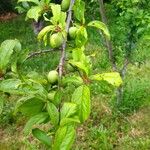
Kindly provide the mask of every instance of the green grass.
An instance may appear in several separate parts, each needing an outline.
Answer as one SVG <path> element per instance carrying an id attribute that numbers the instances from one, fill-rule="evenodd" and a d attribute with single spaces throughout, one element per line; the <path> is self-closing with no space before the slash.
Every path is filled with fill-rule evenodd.
<path id="1" fill-rule="evenodd" d="M 132 65 L 129 66 L 128 76 L 125 83 L 126 84 L 125 89 L 126 90 L 124 103 L 122 104 L 122 108 L 129 111 L 129 115 L 128 115 L 122 111 L 120 112 L 118 109 L 114 111 L 111 108 L 112 101 L 111 100 L 114 93 L 114 88 L 104 82 L 96 83 L 91 86 L 93 95 L 92 102 L 92 112 L 90 118 L 81 126 L 78 129 L 76 142 L 73 147 L 73 150 L 85 150 L 83 149 L 92 150 L 149 150 L 150 148 L 150 104 L 149 100 L 150 98 L 149 94 L 150 84 L 149 78 L 150 72 L 150 65 L 148 61 L 147 63 L 142 65 L 140 69 Z M 4 110 L 0 118 L 0 149 L 5 150 L 29 149 L 28 144 L 23 142 L 23 138 L 22 131 L 25 121 L 20 116 L 14 117 L 13 114 L 14 103 L 18 97 L 9 97 L 5 105 Z M 48 47 L 45 48 L 42 44 L 37 44 L 37 39 L 32 30 L 31 22 L 25 22 L 23 16 L 18 16 L 17 18 L 10 21 L 0 23 L 0 33 L 1 31 L 0 42 L 1 42 L 7 39 L 19 39 L 22 44 L 22 50 L 28 49 L 32 52 L 43 49 L 47 49 Z M 87 45 L 87 54 L 96 54 L 92 58 L 93 64 L 93 68 L 95 73 L 100 72 L 106 72 L 110 71 L 110 66 L 109 62 L 107 58 L 107 52 L 101 48 L 101 44 L 99 38 L 99 34 L 92 31 L 94 30 L 89 30 L 90 34 L 90 41 Z M 25 72 L 33 71 L 34 70 L 43 73 L 47 72 L 51 69 L 56 68 L 58 63 L 59 57 L 59 52 L 53 52 L 46 55 L 44 55 L 32 58 L 24 63 L 22 70 Z M 38 141 L 32 141 L 36 143 Z"/>
<path id="2" fill-rule="evenodd" d="M 44 45 L 43 44 L 38 42 L 37 37 L 33 32 L 32 26 L 32 22 L 29 21 L 25 23 L 24 16 L 18 16 L 18 17 L 12 20 L 3 22 L 0 22 L 0 30 L 1 34 L 0 39 L 0 43 L 7 39 L 17 39 L 21 42 L 22 46 L 22 50 L 28 50 L 31 52 L 39 51 L 42 50 L 50 48 L 48 47 L 44 47 Z M 59 53 L 57 52 L 51 52 L 50 54 L 42 56 L 43 57 L 32 58 L 28 60 L 24 63 L 23 70 L 28 71 L 35 70 L 39 72 L 47 72 L 51 69 L 55 69 L 57 66 L 58 59 Z"/>

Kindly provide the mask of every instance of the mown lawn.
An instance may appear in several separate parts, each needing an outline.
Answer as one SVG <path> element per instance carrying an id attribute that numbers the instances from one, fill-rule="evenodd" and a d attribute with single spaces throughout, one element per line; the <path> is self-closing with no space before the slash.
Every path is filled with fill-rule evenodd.
<path id="1" fill-rule="evenodd" d="M 114 102 L 114 91 L 116 90 L 105 83 L 97 83 L 92 86 L 92 91 L 93 95 L 92 100 L 92 112 L 90 117 L 86 123 L 78 128 L 77 138 L 75 143 L 73 149 L 78 150 L 85 150 L 83 149 L 92 150 L 149 150 L 150 148 L 150 94 L 150 82 L 149 78 L 150 72 L 150 63 L 146 61 L 146 64 L 144 64 L 139 68 L 135 66 L 130 65 L 128 69 L 128 76 L 125 82 L 125 96 L 124 103 L 116 109 Z M 2 114 L 0 118 L 0 150 L 34 149 L 32 148 L 24 140 L 22 131 L 25 121 L 22 117 L 13 115 L 13 110 L 15 102 L 18 97 L 14 97 L 9 97 L 6 103 Z M 28 49 L 32 52 L 40 50 L 48 49 L 48 47 L 44 48 L 43 44 L 38 44 L 36 36 L 33 34 L 31 22 L 25 22 L 22 16 L 18 16 L 18 17 L 12 20 L 4 22 L 0 22 L 0 43 L 6 39 L 19 39 L 22 44 L 22 50 Z M 93 67 L 95 72 L 107 72 L 111 69 L 107 58 L 106 53 L 101 46 L 98 33 L 95 37 L 95 32 L 89 31 L 90 35 L 90 39 L 87 45 L 87 54 L 94 54 L 93 59 L 94 64 Z M 29 71 L 34 70 L 43 73 L 47 72 L 51 69 L 56 68 L 58 63 L 59 57 L 59 52 L 51 52 L 51 53 L 32 58 L 28 60 L 24 63 L 23 72 L 25 73 Z M 31 138 L 32 143 L 39 143 L 35 139 L 35 141 Z M 42 150 L 45 148 L 40 145 L 38 149 Z"/>

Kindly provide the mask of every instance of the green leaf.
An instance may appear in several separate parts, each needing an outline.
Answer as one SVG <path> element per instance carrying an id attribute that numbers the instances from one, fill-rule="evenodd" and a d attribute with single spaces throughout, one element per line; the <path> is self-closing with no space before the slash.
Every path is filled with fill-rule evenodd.
<path id="1" fill-rule="evenodd" d="M 122 79 L 119 73 L 117 72 L 111 72 L 113 73 L 108 73 L 98 74 L 90 76 L 90 79 L 93 80 L 99 81 L 103 80 L 106 81 L 114 86 L 119 87 L 122 83 Z"/>
<path id="2" fill-rule="evenodd" d="M 145 40 L 150 40 L 150 35 L 146 35 L 142 38 Z"/>
<path id="3" fill-rule="evenodd" d="M 85 85 L 81 85 L 83 86 L 78 87 L 74 92 L 72 96 L 72 100 L 71 101 L 77 104 L 78 108 L 78 113 L 80 121 L 83 122 L 89 117 L 91 109 L 90 93 L 89 87 Z"/>
<path id="4" fill-rule="evenodd" d="M 60 19 L 59 21 L 62 27 L 65 28 L 66 24 L 66 13 L 65 12 L 61 12 Z"/>
<path id="5" fill-rule="evenodd" d="M 35 137 L 44 144 L 50 147 L 51 145 L 51 138 L 43 131 L 37 128 L 36 128 L 32 130 L 32 133 L 34 137 Z"/>
<path id="6" fill-rule="evenodd" d="M 88 75 L 89 74 L 89 70 L 88 67 L 81 62 L 77 62 L 70 60 L 69 63 L 74 66 L 80 69 L 86 73 Z"/>
<path id="7" fill-rule="evenodd" d="M 35 97 L 24 97 L 22 98 L 18 101 L 17 102 L 15 109 L 16 110 L 15 113 L 18 111 L 22 112 L 24 115 L 29 116 L 33 116 L 40 113 L 41 112 L 42 112 L 44 106 L 44 102 L 39 99 Z"/>
<path id="8" fill-rule="evenodd" d="M 40 6 L 32 6 L 31 9 L 28 10 L 27 14 L 27 18 L 33 19 L 37 22 L 39 18 L 41 15 L 42 11 L 42 7 Z"/>
<path id="9" fill-rule="evenodd" d="M 80 0 L 76 0 L 75 3 L 74 8 L 73 6 L 74 14 L 74 15 L 76 19 L 84 24 L 85 22 L 84 14 L 85 10 L 85 2 L 84 2 Z"/>
<path id="10" fill-rule="evenodd" d="M 75 139 L 75 132 L 76 134 L 74 127 L 72 126 L 64 126 L 62 127 L 61 127 L 57 130 L 54 141 L 53 150 L 70 150 Z"/>
<path id="11" fill-rule="evenodd" d="M 39 0 L 18 0 L 18 4 L 20 2 L 31 2 L 35 4 L 40 5 L 40 4 Z"/>
<path id="12" fill-rule="evenodd" d="M 28 73 L 27 76 L 27 77 L 31 79 L 29 80 L 37 83 L 42 84 L 44 85 L 47 84 L 47 81 L 45 77 L 37 72 L 33 71 L 32 71 Z"/>
<path id="13" fill-rule="evenodd" d="M 87 32 L 85 27 L 81 26 L 77 31 L 76 33 L 76 37 L 75 42 L 77 47 L 81 47 L 86 44 L 86 43 L 88 39 L 88 37 Z"/>
<path id="14" fill-rule="evenodd" d="M 20 44 L 18 40 L 4 40 L 6 41 L 2 42 L 0 49 L 0 70 L 6 69 L 7 66 L 10 61 L 12 55 L 15 49 L 16 50 L 20 50 L 18 49 L 20 45 Z"/>
<path id="15" fill-rule="evenodd" d="M 74 116 L 73 118 L 63 118 L 60 123 L 60 126 L 71 125 L 79 124 L 80 122 L 80 121 L 78 116 Z"/>
<path id="16" fill-rule="evenodd" d="M 83 84 L 83 81 L 81 77 L 77 76 L 73 75 L 75 76 L 69 76 L 62 79 L 62 83 L 65 85 L 68 84 L 72 84 L 76 86 L 77 85 L 78 86 Z"/>
<path id="17" fill-rule="evenodd" d="M 26 124 L 24 129 L 24 133 L 26 136 L 29 135 L 29 134 L 31 131 L 34 125 L 37 125 L 42 123 L 46 120 L 48 119 L 49 115 L 47 113 L 43 112 L 43 113 L 38 114 L 30 118 Z"/>
<path id="18" fill-rule="evenodd" d="M 47 110 L 51 120 L 51 123 L 56 126 L 57 124 L 58 126 L 59 118 L 59 114 L 58 110 L 54 104 L 50 102 L 47 102 Z"/>
<path id="19" fill-rule="evenodd" d="M 73 60 L 75 61 L 79 61 L 83 62 L 83 61 L 85 58 L 84 49 L 86 48 L 82 47 L 79 47 L 81 48 L 77 48 L 73 49 L 72 54 Z"/>
<path id="20" fill-rule="evenodd" d="M 56 25 L 57 25 L 58 21 L 59 22 L 61 15 L 61 6 L 60 5 L 52 4 L 51 7 L 53 15 L 53 17 L 51 19 L 53 24 Z"/>
<path id="21" fill-rule="evenodd" d="M 61 103 L 62 98 L 63 94 L 63 91 L 61 90 L 57 90 L 56 94 L 55 94 L 53 103 L 57 106 Z"/>
<path id="22" fill-rule="evenodd" d="M 106 36 L 109 40 L 110 39 L 110 35 L 107 27 L 103 22 L 95 20 L 96 21 L 90 21 L 92 22 L 88 23 L 88 26 L 96 27 L 97 28 L 103 31 L 103 32 Z"/>
<path id="23" fill-rule="evenodd" d="M 24 92 L 21 88 L 20 90 L 19 87 L 22 83 L 21 80 L 17 79 L 9 79 L 5 80 L 4 79 L 1 83 L 0 81 L 0 91 L 5 92 L 6 92 L 13 94 L 24 94 Z"/>
<path id="24" fill-rule="evenodd" d="M 75 103 L 71 103 L 67 102 L 69 103 L 64 103 L 62 108 L 61 111 L 61 119 L 66 118 L 73 116 L 77 113 L 77 105 Z"/>
<path id="25" fill-rule="evenodd" d="M 46 33 L 48 33 L 54 29 L 54 26 L 52 25 L 50 25 L 45 27 L 39 32 L 38 37 L 38 39 L 39 41 L 43 39 L 42 38 L 46 35 L 48 34 Z"/>
<path id="26" fill-rule="evenodd" d="M 46 101 L 47 97 L 47 93 L 48 94 L 44 87 L 44 86 L 39 83 L 36 83 L 38 82 L 33 80 L 33 79 L 24 79 L 25 82 L 23 83 L 22 84 L 19 88 L 21 90 L 26 94 L 29 95 L 33 95 L 38 98 L 44 100 L 42 101 Z"/>

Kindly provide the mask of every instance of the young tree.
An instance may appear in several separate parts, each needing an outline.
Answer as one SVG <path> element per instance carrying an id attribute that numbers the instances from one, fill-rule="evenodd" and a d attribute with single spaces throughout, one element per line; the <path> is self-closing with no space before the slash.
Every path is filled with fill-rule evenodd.
<path id="1" fill-rule="evenodd" d="M 48 25 L 42 29 L 38 35 L 38 40 L 43 41 L 47 46 L 47 44 L 55 51 L 56 49 L 60 50 L 60 58 L 57 69 L 49 71 L 47 78 L 35 72 L 30 72 L 26 75 L 22 74 L 19 69 L 23 63 L 28 58 L 28 54 L 21 49 L 21 43 L 17 40 L 7 40 L 2 43 L 0 49 L 0 68 L 1 76 L 0 89 L 1 93 L 7 92 L 13 94 L 17 94 L 22 97 L 17 101 L 15 111 L 14 113 L 21 112 L 29 118 L 25 126 L 24 131 L 25 137 L 28 138 L 31 134 L 49 148 L 49 149 L 58 150 L 64 149 L 65 150 L 71 149 L 73 143 L 74 143 L 77 126 L 88 119 L 91 110 L 90 89 L 90 84 L 95 81 L 99 81 L 104 80 L 117 87 L 121 85 L 122 81 L 120 75 L 116 72 L 99 74 L 93 75 L 92 70 L 92 65 L 90 59 L 90 57 L 85 55 L 85 45 L 88 39 L 87 28 L 90 27 L 95 27 L 101 30 L 109 40 L 110 36 L 105 24 L 97 20 L 86 23 L 84 15 L 85 9 L 85 2 L 81 0 L 72 0 L 62 1 L 61 5 L 53 3 L 49 0 L 42 1 L 34 0 L 19 0 L 19 2 L 29 2 L 37 6 L 32 6 L 27 15 L 30 18 L 37 20 L 41 17 L 43 8 L 42 6 L 48 5 L 50 14 L 44 13 L 44 20 L 47 21 Z M 7 78 L 7 68 L 10 67 L 13 74 Z M 73 94 L 68 97 L 65 97 L 65 93 L 70 89 Z M 4 99 L 2 96 L 0 102 L 0 110 L 2 110 Z M 48 129 L 44 131 L 43 124 L 47 124 Z M 65 57 L 69 50 L 71 57 Z"/>
<path id="2" fill-rule="evenodd" d="M 136 59 L 135 58 L 135 51 L 137 51 L 139 46 L 140 41 L 145 38 L 145 35 L 148 35 L 150 30 L 149 25 L 150 20 L 149 9 L 150 3 L 149 1 L 137 0 L 134 1 L 126 0 L 119 1 L 115 0 L 110 1 L 96 0 L 95 3 L 99 3 L 100 17 L 101 15 L 102 22 L 104 22 L 110 28 L 111 38 L 110 40 L 104 37 L 105 39 L 105 44 L 108 51 L 108 56 L 112 66 L 112 69 L 119 72 L 123 80 L 125 79 L 126 71 L 127 71 L 127 67 L 129 63 L 133 63 Z M 117 91 L 117 102 L 118 104 L 122 101 L 123 97 L 123 87 L 119 87 Z"/>

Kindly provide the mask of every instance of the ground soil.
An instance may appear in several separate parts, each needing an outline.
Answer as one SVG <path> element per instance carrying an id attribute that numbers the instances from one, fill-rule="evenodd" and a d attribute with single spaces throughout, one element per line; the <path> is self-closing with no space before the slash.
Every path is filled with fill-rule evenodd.
<path id="1" fill-rule="evenodd" d="M 13 18 L 17 17 L 17 14 L 13 12 L 6 12 L 8 13 L 4 13 L 0 14 L 0 21 L 4 21 L 13 19 Z"/>

